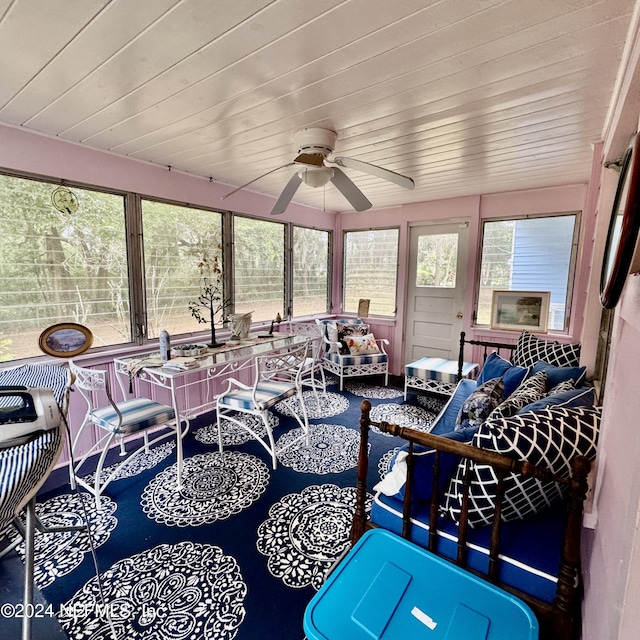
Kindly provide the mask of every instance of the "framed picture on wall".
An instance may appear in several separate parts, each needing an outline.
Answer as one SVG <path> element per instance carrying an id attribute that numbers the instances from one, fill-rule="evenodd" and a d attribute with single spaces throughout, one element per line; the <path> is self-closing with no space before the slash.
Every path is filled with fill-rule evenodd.
<path id="1" fill-rule="evenodd" d="M 546 333 L 548 324 L 550 292 L 494 290 L 492 299 L 491 318 L 491 329 L 520 331 L 525 330 L 538 333 Z"/>
<path id="2" fill-rule="evenodd" d="M 59 323 L 49 327 L 42 332 L 39 338 L 39 346 L 42 351 L 48 355 L 57 357 L 70 358 L 81 354 L 88 350 L 92 345 L 93 341 L 93 336 L 90 330 L 86 327 L 82 325 L 74 323 Z"/>

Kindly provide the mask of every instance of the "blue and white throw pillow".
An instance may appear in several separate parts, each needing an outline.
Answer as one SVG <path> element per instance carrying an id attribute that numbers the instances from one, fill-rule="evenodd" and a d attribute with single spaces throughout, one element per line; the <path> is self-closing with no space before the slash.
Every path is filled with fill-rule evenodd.
<path id="1" fill-rule="evenodd" d="M 533 366 L 532 373 L 536 373 L 543 370 L 547 373 L 547 384 L 548 388 L 552 388 L 564 381 L 571 379 L 574 381 L 574 387 L 581 387 L 585 378 L 586 370 L 586 366 L 578 367 L 561 367 L 552 365 L 542 359 Z"/>
<path id="2" fill-rule="evenodd" d="M 512 360 L 514 365 L 525 367 L 533 367 L 538 361 L 543 360 L 553 366 L 566 367 L 578 367 L 581 348 L 581 344 L 562 344 L 556 341 L 544 340 L 523 330 L 517 341 Z"/>
<path id="3" fill-rule="evenodd" d="M 595 388 L 583 387 L 578 389 L 572 389 L 559 391 L 555 391 L 535 402 L 524 407 L 518 411 L 518 415 L 529 411 L 536 411 L 553 406 L 563 407 L 567 408 L 584 406 L 591 407 L 596 404 Z M 567 382 L 559 384 L 555 389 L 560 389 Z"/>
<path id="4" fill-rule="evenodd" d="M 512 365 L 512 363 L 502 357 L 495 351 L 489 355 L 484 363 L 477 380 L 479 385 L 493 378 L 502 377 L 504 386 L 504 399 L 508 398 L 515 389 L 519 386 L 529 373 L 529 368 L 525 368 Z"/>
<path id="5" fill-rule="evenodd" d="M 497 406 L 491 414 L 491 418 L 509 417 L 516 414 L 521 408 L 545 396 L 547 392 L 546 372 L 542 371 L 535 374 L 526 380 L 511 394 L 509 398 Z"/>
<path id="6" fill-rule="evenodd" d="M 601 407 L 584 407 L 570 408 L 553 407 L 534 412 L 529 412 L 507 418 L 489 419 L 481 426 L 472 442 L 474 446 L 547 468 L 556 475 L 567 478 L 571 475 L 571 460 L 578 455 L 585 455 L 590 461 L 595 458 L 601 415 Z M 459 464 L 445 495 L 442 508 L 455 522 L 459 522 L 463 492 L 463 479 L 468 465 L 470 476 L 468 520 L 471 527 L 481 527 L 491 523 L 497 492 L 498 479 L 491 466 L 463 460 Z M 504 497 L 502 509 L 502 519 L 506 521 L 522 519 L 539 512 L 561 499 L 566 487 L 552 482 L 545 483 L 534 478 L 524 478 L 515 474 L 507 474 L 504 479 Z"/>
<path id="7" fill-rule="evenodd" d="M 478 386 L 467 398 L 464 402 L 457 416 L 455 427 L 456 431 L 463 429 L 477 427 L 482 424 L 485 420 L 492 412 L 502 402 L 504 390 L 504 385 L 501 378 L 494 378 Z"/>

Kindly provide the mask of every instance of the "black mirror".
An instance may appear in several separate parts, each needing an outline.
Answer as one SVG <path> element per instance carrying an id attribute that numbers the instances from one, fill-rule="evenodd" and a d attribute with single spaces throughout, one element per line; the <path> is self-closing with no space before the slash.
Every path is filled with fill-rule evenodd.
<path id="1" fill-rule="evenodd" d="M 637 158 L 640 154 L 640 137 L 636 135 L 631 145 L 627 150 L 621 162 L 621 170 L 612 210 L 601 273 L 600 296 L 602 307 L 609 309 L 614 308 L 619 300 L 632 260 L 640 226 L 640 162 Z"/>

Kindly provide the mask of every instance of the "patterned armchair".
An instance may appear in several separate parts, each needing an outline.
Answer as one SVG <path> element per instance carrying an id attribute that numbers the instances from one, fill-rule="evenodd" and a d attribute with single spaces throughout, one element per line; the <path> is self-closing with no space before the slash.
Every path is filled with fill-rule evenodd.
<path id="1" fill-rule="evenodd" d="M 315 320 L 321 328 L 325 349 L 323 354 L 322 365 L 325 370 L 339 377 L 340 390 L 343 390 L 345 378 L 370 375 L 385 374 L 385 387 L 388 383 L 388 355 L 384 347 L 390 343 L 385 339 L 376 339 L 370 331 L 370 327 L 360 319 L 351 318 Z"/>

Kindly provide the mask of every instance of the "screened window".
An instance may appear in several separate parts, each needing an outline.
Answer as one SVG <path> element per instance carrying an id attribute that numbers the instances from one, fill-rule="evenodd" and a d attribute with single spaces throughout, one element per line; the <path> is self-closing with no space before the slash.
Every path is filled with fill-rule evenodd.
<path id="1" fill-rule="evenodd" d="M 285 298 L 284 285 L 285 228 L 283 224 L 237 216 L 234 219 L 234 279 L 235 313 L 253 312 L 252 321 L 273 320 L 278 313 L 284 317 L 284 302 Z"/>
<path id="2" fill-rule="evenodd" d="M 359 299 L 370 299 L 370 315 L 394 316 L 396 312 L 396 300 L 399 229 L 379 229 L 375 230 L 345 232 L 344 240 L 344 291 L 343 308 L 345 312 L 357 313 Z"/>
<path id="3" fill-rule="evenodd" d="M 172 335 L 200 331 L 206 329 L 189 312 L 189 303 L 197 299 L 203 287 L 209 284 L 218 285 L 223 298 L 222 267 L 222 214 L 215 212 L 153 201 L 143 200 L 142 205 L 144 247 L 145 291 L 147 315 L 147 335 L 155 339 L 164 328 Z"/>
<path id="4" fill-rule="evenodd" d="M 555 331 L 565 331 L 570 311 L 570 296 L 577 245 L 577 214 L 484 222 L 482 252 L 477 310 L 477 324 L 490 325 L 492 294 L 493 290 L 500 289 L 516 291 L 549 291 L 551 295 L 548 328 Z"/>
<path id="5" fill-rule="evenodd" d="M 93 333 L 95 347 L 131 342 L 127 253 L 123 196 L 76 188 L 64 192 L 78 204 L 61 213 L 53 204 L 52 194 L 61 185 L 0 175 L 0 329 L 0 360 L 4 361 L 40 355 L 37 338 L 46 327 L 61 322 L 76 322 L 87 326 Z"/>
<path id="6" fill-rule="evenodd" d="M 329 292 L 329 232 L 294 226 L 293 231 L 293 315 L 302 316 L 326 312 L 327 308 Z"/>

